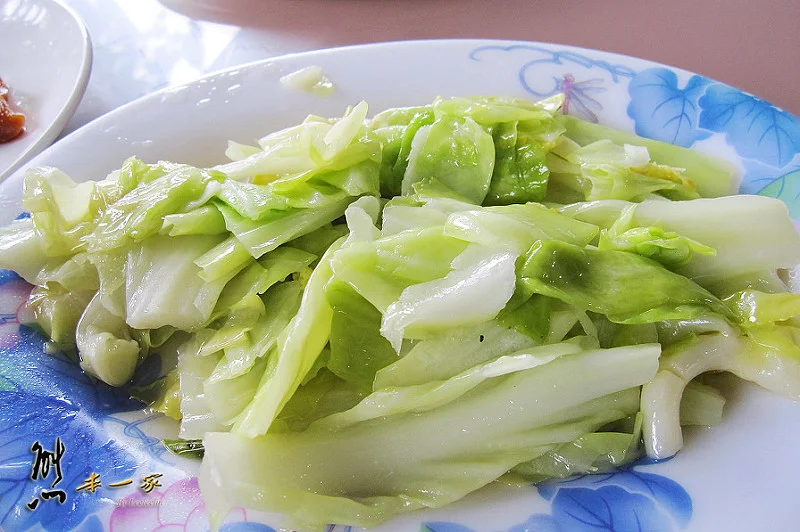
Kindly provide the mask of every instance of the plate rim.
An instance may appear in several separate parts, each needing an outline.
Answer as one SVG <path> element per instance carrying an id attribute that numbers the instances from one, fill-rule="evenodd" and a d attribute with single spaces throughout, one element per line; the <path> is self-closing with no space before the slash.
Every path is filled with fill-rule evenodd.
<path id="1" fill-rule="evenodd" d="M 640 62 L 652 67 L 664 67 L 685 76 L 701 76 L 713 82 L 721 84 L 763 101 L 771 106 L 799 119 L 796 115 L 765 99 L 722 81 L 677 66 L 627 54 L 592 48 L 554 42 L 509 39 L 479 38 L 442 38 L 440 39 L 415 39 L 356 44 L 351 45 L 327 47 L 313 50 L 287 53 L 243 63 L 211 71 L 189 81 L 173 85 L 169 85 L 130 101 L 84 124 L 58 141 L 73 141 L 75 137 L 83 135 L 89 127 L 93 129 L 112 122 L 121 115 L 128 114 L 129 110 L 144 105 L 148 106 L 165 95 L 183 90 L 203 83 L 211 79 L 237 71 L 251 69 L 267 65 L 330 54 L 345 54 L 352 50 L 356 50 L 416 46 L 426 47 L 431 46 L 444 47 L 460 44 L 471 44 L 477 46 L 540 46 L 552 49 L 559 48 L 577 52 L 600 53 L 626 60 Z M 49 155 L 56 143 L 53 143 L 6 174 L 0 173 L 0 191 L 8 182 L 19 180 L 26 169 L 40 165 Z M 61 0 L 44 0 L 54 2 Z"/>

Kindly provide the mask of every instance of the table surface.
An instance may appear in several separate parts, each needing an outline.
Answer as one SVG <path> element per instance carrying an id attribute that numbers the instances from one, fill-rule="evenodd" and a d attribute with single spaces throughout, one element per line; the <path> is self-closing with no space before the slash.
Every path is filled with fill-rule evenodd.
<path id="1" fill-rule="evenodd" d="M 63 0 L 85 20 L 94 45 L 94 68 L 83 100 L 65 130 L 64 135 L 125 103 L 166 86 L 184 83 L 204 74 L 240 64 L 293 52 L 380 41 L 441 38 L 491 38 L 551 42 L 606 50 L 636 56 L 683 68 L 736 86 L 800 116 L 800 48 L 797 29 L 800 22 L 800 0 L 708 0 L 704 2 L 681 0 L 655 3 L 636 0 L 501 0 L 485 1 L 411 0 L 399 1 L 376 0 Z"/>

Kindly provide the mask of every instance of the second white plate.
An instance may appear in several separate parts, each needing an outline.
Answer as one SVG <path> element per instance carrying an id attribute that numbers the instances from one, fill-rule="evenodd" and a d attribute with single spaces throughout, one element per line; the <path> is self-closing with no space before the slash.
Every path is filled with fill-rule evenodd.
<path id="1" fill-rule="evenodd" d="M 26 131 L 17 139 L 0 145 L 0 181 L 54 141 L 74 112 L 84 93 L 91 69 L 92 53 L 90 38 L 83 23 L 72 10 L 53 0 L 5 0 L 0 3 L 0 76 L 10 88 L 12 106 L 26 115 Z"/>

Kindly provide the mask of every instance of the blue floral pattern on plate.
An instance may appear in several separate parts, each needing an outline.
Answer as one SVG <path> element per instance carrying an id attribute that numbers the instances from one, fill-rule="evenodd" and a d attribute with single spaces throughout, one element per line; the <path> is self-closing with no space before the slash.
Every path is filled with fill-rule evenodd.
<path id="1" fill-rule="evenodd" d="M 742 157 L 751 158 L 777 168 L 783 167 L 790 163 L 800 150 L 800 119 L 773 105 L 756 97 L 722 84 L 715 84 L 709 87 L 699 102 L 701 110 L 699 126 L 708 130 L 725 134 L 727 140 Z"/>
<path id="2" fill-rule="evenodd" d="M 631 99 L 627 114 L 635 121 L 637 134 L 687 147 L 719 133 L 745 162 L 745 171 L 741 187 L 741 193 L 761 193 L 787 200 L 786 196 L 776 196 L 773 191 L 778 187 L 782 192 L 786 187 L 775 183 L 796 177 L 795 171 L 800 168 L 800 119 L 761 99 L 728 86 L 697 75 L 691 77 L 684 88 L 678 88 L 676 73 L 662 67 L 654 67 L 634 75 L 629 87 Z M 787 203 L 795 214 L 796 196 Z"/>
<path id="3" fill-rule="evenodd" d="M 523 522 L 510 527 L 507 532 L 584 532 L 595 531 L 618 532 L 669 532 L 682 529 L 690 522 L 693 508 L 691 497 L 680 484 L 664 476 L 638 470 L 651 462 L 644 460 L 637 465 L 609 474 L 577 476 L 569 479 L 542 483 L 537 486 L 538 494 L 551 503 L 551 514 L 536 513 L 531 515 Z M 474 530 L 462 524 L 450 522 L 432 522 L 423 524 L 420 532 L 470 532 Z"/>
<path id="4" fill-rule="evenodd" d="M 3 451 L 0 460 L 0 526 L 10 529 L 25 529 L 38 524 L 49 530 L 74 528 L 88 515 L 98 511 L 102 502 L 88 493 L 75 492 L 75 487 L 93 471 L 113 475 L 130 475 L 137 465 L 123 445 L 110 439 L 101 421 L 106 413 L 134 410 L 139 406 L 118 390 L 92 382 L 73 362 L 62 355 L 47 355 L 43 349 L 45 338 L 28 327 L 18 326 L 15 341 L 5 341 L 0 349 L 0 447 Z M 61 464 L 64 479 L 53 487 L 54 477 L 31 479 L 34 454 L 30 447 L 38 440 L 44 449 L 52 451 L 57 437 L 66 445 Z M 28 510 L 26 505 L 51 488 L 65 490 L 67 498 L 62 504 L 57 499 L 40 500 L 35 510 Z M 16 275 L 3 272 L 0 276 L 0 290 L 19 289 L 23 283 Z M 17 316 L 5 313 L 3 317 L 5 324 L 14 325 Z"/>
<path id="5" fill-rule="evenodd" d="M 631 101 L 628 107 L 628 114 L 635 122 L 638 135 L 686 147 L 691 146 L 695 142 L 711 136 L 709 132 L 698 129 L 700 110 L 698 106 L 698 99 L 710 82 L 706 77 L 694 75 L 683 88 L 679 88 L 677 76 L 674 72 L 661 68 L 644 70 L 634 77 L 629 86 Z"/>
<path id="6" fill-rule="evenodd" d="M 638 70 L 620 63 L 613 63 L 569 50 L 532 45 L 482 46 L 472 51 L 469 57 L 474 61 L 486 60 L 492 54 L 522 54 L 528 56 L 518 70 L 519 83 L 524 90 L 535 97 L 543 97 L 564 91 L 566 98 L 565 112 L 596 122 L 606 119 L 603 84 L 628 84 L 629 102 L 626 113 L 632 119 L 635 132 L 642 136 L 686 147 L 690 147 L 717 134 L 722 136 L 744 161 L 744 173 L 740 189 L 741 193 L 757 193 L 787 199 L 794 218 L 797 218 L 796 195 L 793 191 L 800 167 L 800 119 L 768 102 L 729 86 L 698 75 L 690 75 L 683 84 L 679 78 L 679 71 L 659 66 Z M 597 77 L 593 72 L 602 72 L 606 77 Z"/>
<path id="7" fill-rule="evenodd" d="M 125 421 L 125 414 L 141 410 L 142 404 L 129 398 L 125 391 L 105 385 L 83 373 L 75 362 L 62 353 L 46 354 L 44 347 L 48 339 L 38 331 L 19 324 L 16 313 L 4 308 L 0 317 L 3 327 L 0 345 L 0 494 L 0 527 L 11 530 L 25 530 L 38 525 L 47 530 L 103 530 L 103 526 L 95 526 L 95 515 L 113 507 L 112 490 L 104 492 L 78 488 L 95 473 L 101 486 L 129 479 L 137 479 L 144 467 L 157 465 L 175 475 L 173 464 L 161 458 L 167 451 L 159 439 L 151 437 L 141 427 L 154 417 L 139 416 L 133 421 Z M 0 292 L 12 300 L 26 298 L 30 287 L 13 272 L 0 269 Z M 64 451 L 58 460 L 51 460 L 49 471 L 31 472 L 37 456 L 31 449 L 36 441 L 45 452 L 54 452 L 57 440 L 63 443 Z M 53 490 L 63 490 L 65 497 L 63 501 L 42 494 Z M 56 481 L 55 468 L 57 461 L 63 474 L 60 481 Z M 135 455 L 130 451 L 133 446 L 144 451 Z M 111 437 L 120 431 L 122 437 Z M 115 494 L 127 495 L 130 490 Z"/>
<path id="8" fill-rule="evenodd" d="M 535 45 L 514 44 L 509 46 L 493 45 L 479 47 L 471 52 L 470 57 L 473 61 L 481 61 L 497 52 L 506 53 L 517 53 L 529 56 L 519 70 L 518 79 L 525 91 L 538 98 L 542 98 L 559 93 L 565 94 L 564 111 L 589 121 L 599 122 L 598 114 L 604 109 L 598 97 L 608 89 L 603 86 L 605 81 L 604 77 L 598 77 L 597 72 L 607 75 L 614 84 L 635 76 L 635 71 L 625 65 L 611 63 L 605 60 L 592 58 L 574 51 L 553 49 Z M 553 66 L 564 71 L 554 75 L 541 75 L 542 69 L 552 70 Z M 575 68 L 586 69 L 585 75 L 575 76 L 573 72 Z"/>
<path id="9" fill-rule="evenodd" d="M 612 474 L 578 476 L 564 481 L 544 483 L 538 486 L 539 493 L 546 499 L 552 501 L 552 516 L 537 514 L 531 517 L 541 523 L 548 521 L 558 524 L 558 531 L 606 530 L 612 532 L 668 531 L 687 526 L 692 514 L 692 501 L 685 489 L 676 482 L 664 476 L 641 471 L 634 466 Z M 522 532 L 525 528 L 514 527 L 510 532 Z"/>

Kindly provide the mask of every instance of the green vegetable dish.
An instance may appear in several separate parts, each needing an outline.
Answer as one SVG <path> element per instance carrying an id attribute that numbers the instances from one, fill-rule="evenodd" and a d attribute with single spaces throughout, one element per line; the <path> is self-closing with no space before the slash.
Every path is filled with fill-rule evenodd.
<path id="1" fill-rule="evenodd" d="M 800 261 L 800 239 L 783 203 L 768 197 L 736 195 L 734 173 L 727 163 L 690 151 L 561 115 L 562 96 L 536 102 L 504 97 L 438 99 L 430 105 L 387 110 L 367 119 L 367 104 L 360 103 L 335 120 L 310 116 L 301 124 L 263 137 L 256 146 L 229 143 L 227 163 L 211 168 L 130 159 L 104 180 L 77 183 L 55 168 L 34 168 L 25 177 L 23 207 L 30 215 L 0 230 L 0 267 L 14 270 L 34 286 L 26 310 L 60 350 L 74 353 L 84 371 L 113 386 L 127 386 L 146 357 L 159 356 L 168 373 L 148 386 L 129 389 L 131 394 L 180 422 L 180 439 L 166 442 L 178 452 L 202 456 L 200 483 L 212 523 L 218 525 L 232 505 L 284 514 L 286 526 L 319 531 L 332 522 L 369 527 L 406 511 L 446 505 L 494 481 L 529 482 L 611 470 L 643 457 L 666 458 L 682 449 L 681 425 L 718 423 L 725 400 L 702 374 L 725 371 L 794 399 L 800 398 L 800 295 L 792 294 L 793 271 Z"/>

